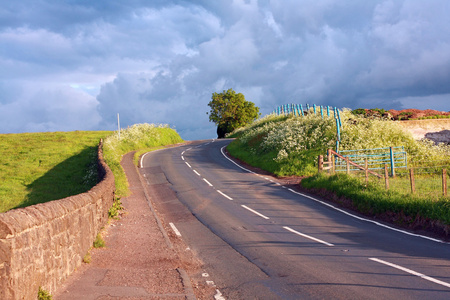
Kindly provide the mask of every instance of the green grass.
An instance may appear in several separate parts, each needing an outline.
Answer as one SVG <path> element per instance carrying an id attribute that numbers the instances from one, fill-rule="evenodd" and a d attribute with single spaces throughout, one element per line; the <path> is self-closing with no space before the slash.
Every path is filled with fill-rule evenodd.
<path id="1" fill-rule="evenodd" d="M 345 174 L 338 174 L 330 176 L 323 174 L 317 174 L 317 175 L 303 179 L 301 183 L 303 187 L 310 189 L 325 189 L 333 192 L 338 196 L 342 196 L 352 200 L 354 208 L 363 213 L 376 216 L 386 214 L 386 213 L 405 216 L 397 221 L 405 223 L 416 221 L 419 218 L 423 220 L 429 219 L 441 221 L 443 224 L 450 225 L 450 202 L 448 197 L 439 196 L 435 199 L 431 200 L 427 197 L 423 197 L 406 193 L 392 188 L 387 191 L 384 187 L 384 180 L 379 180 L 378 183 L 372 182 L 366 187 L 363 181 L 353 176 Z M 410 224 L 401 224 L 405 226 Z M 392 185 L 395 183 L 391 180 Z"/>
<path id="2" fill-rule="evenodd" d="M 156 149 L 162 148 L 164 146 L 175 144 L 183 141 L 176 131 L 167 125 L 142 124 L 138 124 L 121 131 L 120 138 L 117 132 L 105 139 L 103 148 L 104 158 L 106 162 L 114 174 L 116 187 L 116 196 L 121 197 L 125 197 L 129 195 L 128 182 L 124 171 L 120 164 L 123 155 L 131 151 L 137 151 L 141 153 Z"/>
<path id="3" fill-rule="evenodd" d="M 97 149 L 99 140 L 113 133 L 106 131 L 76 131 L 70 132 L 7 134 L 0 134 L 0 212 L 4 212 L 14 208 L 23 207 L 35 204 L 63 198 L 85 192 L 94 186 L 97 182 Z"/>
<path id="4" fill-rule="evenodd" d="M 341 113 L 343 124 L 341 131 L 341 140 L 340 149 L 361 149 L 404 146 L 408 154 L 408 165 L 422 172 L 435 172 L 436 175 L 416 175 L 416 193 L 411 195 L 408 172 L 399 172 L 395 179 L 390 178 L 390 190 L 385 191 L 384 180 L 374 180 L 366 187 L 363 178 L 342 174 L 333 176 L 317 175 L 317 158 L 319 154 L 325 155 L 327 148 L 334 148 L 336 137 L 336 127 L 332 120 L 311 114 L 304 117 L 278 117 L 270 115 L 236 131 L 230 136 L 238 138 L 227 147 L 230 154 L 252 165 L 270 172 L 278 176 L 311 176 L 301 181 L 302 186 L 311 189 L 325 189 L 353 201 L 353 208 L 370 215 L 391 214 L 401 217 L 399 222 L 412 222 L 417 219 L 438 221 L 446 225 L 450 225 L 450 198 L 442 196 L 442 188 L 438 171 L 442 172 L 442 168 L 450 169 L 450 146 L 436 145 L 429 141 L 415 141 L 411 134 L 405 133 L 396 122 L 386 120 L 365 118 L 352 115 L 349 111 L 344 109 Z"/>

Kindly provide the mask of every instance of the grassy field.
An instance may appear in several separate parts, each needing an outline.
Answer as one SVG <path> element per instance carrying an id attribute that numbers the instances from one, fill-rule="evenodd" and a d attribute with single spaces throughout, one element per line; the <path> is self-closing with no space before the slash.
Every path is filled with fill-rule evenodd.
<path id="1" fill-rule="evenodd" d="M 341 197 L 346 197 L 352 201 L 352 208 L 373 216 L 390 216 L 395 222 L 404 225 L 422 223 L 424 227 L 436 221 L 450 227 L 450 197 L 443 197 L 438 171 L 433 174 L 418 174 L 416 179 L 417 191 L 414 195 L 410 193 L 409 180 L 406 174 L 398 174 L 397 179 L 390 179 L 390 188 L 387 192 L 384 188 L 384 180 L 373 180 L 366 188 L 364 179 L 360 176 L 341 174 L 330 176 L 323 174 L 317 175 L 317 158 L 319 154 L 325 155 L 327 147 L 333 149 L 336 141 L 336 126 L 333 118 L 323 117 L 309 113 L 307 117 L 293 117 L 267 116 L 235 132 L 230 136 L 238 138 L 227 147 L 230 154 L 256 167 L 269 171 L 278 176 L 289 176 L 294 175 L 307 177 L 300 182 L 304 188 L 327 190 Z M 405 133 L 394 121 L 371 119 L 354 116 L 347 111 L 341 111 L 343 126 L 341 130 L 341 140 L 340 149 L 361 149 L 403 146 L 408 154 L 408 164 L 414 167 L 417 172 L 430 169 L 434 162 L 438 162 L 440 171 L 444 168 L 450 169 L 450 146 L 441 145 L 437 146 L 427 141 L 415 141 L 411 134 Z M 430 165 L 425 168 L 420 163 L 425 162 Z"/>
<path id="2" fill-rule="evenodd" d="M 125 174 L 120 164 L 121 159 L 124 154 L 131 151 L 137 151 L 137 155 L 169 145 L 179 143 L 183 141 L 176 131 L 165 125 L 139 124 L 123 130 L 119 139 L 118 132 L 102 131 L 48 132 L 44 133 L 0 134 L 0 213 L 11 209 L 59 199 L 85 192 L 92 188 L 97 182 L 98 178 L 97 169 L 97 150 L 100 139 L 104 138 L 104 145 L 103 149 L 105 161 L 114 173 L 116 185 L 116 194 L 119 198 L 128 195 L 129 191 Z"/>
<path id="3" fill-rule="evenodd" d="M 0 212 L 4 212 L 13 208 L 22 207 L 66 197 L 87 191 L 97 183 L 96 159 L 99 140 L 112 134 L 108 131 L 75 131 L 70 132 L 25 133 L 21 134 L 0 134 Z"/>

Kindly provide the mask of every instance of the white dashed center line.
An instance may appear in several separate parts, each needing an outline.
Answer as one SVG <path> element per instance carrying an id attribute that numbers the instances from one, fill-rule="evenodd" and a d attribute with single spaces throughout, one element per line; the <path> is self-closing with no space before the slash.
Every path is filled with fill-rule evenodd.
<path id="1" fill-rule="evenodd" d="M 219 190 L 217 190 L 217 192 L 226 198 L 230 200 L 232 200 L 234 199 L 230 197 L 224 193 Z"/>
<path id="2" fill-rule="evenodd" d="M 204 178 L 203 177 L 203 181 L 205 181 L 208 185 L 212 187 L 213 186 L 209 181 Z"/>
<path id="3" fill-rule="evenodd" d="M 315 241 L 326 245 L 329 246 L 334 246 L 334 244 L 329 243 L 319 239 L 313 237 L 299 232 L 289 227 L 285 226 L 283 228 L 291 232 L 301 236 Z"/>
<path id="4" fill-rule="evenodd" d="M 270 218 L 250 208 L 245 205 L 240 205 L 244 208 L 261 217 L 265 219 L 269 219 Z"/>

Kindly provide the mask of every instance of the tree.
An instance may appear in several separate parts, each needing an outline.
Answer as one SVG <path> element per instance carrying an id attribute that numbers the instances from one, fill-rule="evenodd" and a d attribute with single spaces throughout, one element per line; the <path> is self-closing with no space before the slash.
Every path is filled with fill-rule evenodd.
<path id="1" fill-rule="evenodd" d="M 260 116 L 259 109 L 255 104 L 249 101 L 246 101 L 244 95 L 240 93 L 236 93 L 233 89 L 229 89 L 220 93 L 212 93 L 212 100 L 207 104 L 210 106 L 209 121 L 214 122 L 217 126 L 217 130 L 218 138 L 224 138 L 226 133 L 229 133 L 238 128 L 250 123 Z"/>

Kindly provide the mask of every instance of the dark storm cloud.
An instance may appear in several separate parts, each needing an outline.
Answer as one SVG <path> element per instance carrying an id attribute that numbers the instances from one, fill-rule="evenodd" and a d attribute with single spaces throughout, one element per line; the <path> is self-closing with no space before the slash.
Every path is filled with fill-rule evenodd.
<path id="1" fill-rule="evenodd" d="M 212 93 L 233 88 L 261 107 L 263 114 L 269 113 L 278 105 L 286 103 L 312 103 L 342 107 L 429 108 L 450 111 L 450 21 L 446 14 L 450 9 L 450 2 L 443 0 L 419 1 L 414 0 L 350 1 L 327 0 L 317 1 L 242 1 L 42 1 L 9 1 L 0 8 L 0 114 L 3 132 L 90 129 L 114 129 L 118 112 L 124 126 L 142 122 L 170 123 L 187 139 L 215 137 L 215 129 L 206 114 Z"/>

